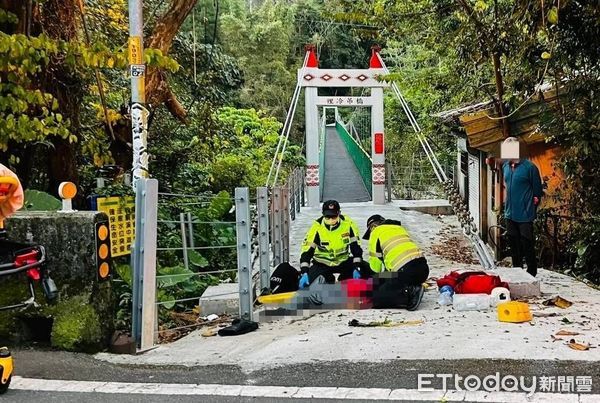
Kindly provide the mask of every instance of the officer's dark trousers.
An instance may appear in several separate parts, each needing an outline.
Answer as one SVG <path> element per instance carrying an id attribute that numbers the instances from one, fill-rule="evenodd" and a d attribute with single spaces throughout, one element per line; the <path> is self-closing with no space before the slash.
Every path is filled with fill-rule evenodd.
<path id="1" fill-rule="evenodd" d="M 373 308 L 404 308 L 408 305 L 411 294 L 410 286 L 421 286 L 427 279 L 429 275 L 429 268 L 425 258 L 421 257 L 413 260 L 404 265 L 398 272 L 385 272 L 373 274 Z"/>
<path id="2" fill-rule="evenodd" d="M 370 277 L 370 270 L 367 262 L 362 262 L 359 264 L 353 263 L 353 258 L 349 258 L 340 265 L 331 267 L 318 262 L 314 261 L 308 271 L 309 281 L 311 284 L 320 274 L 324 277 L 327 283 L 335 283 L 335 273 L 339 273 L 338 281 L 340 281 L 353 278 L 353 273 L 356 267 L 359 265 L 362 279 Z"/>
<path id="3" fill-rule="evenodd" d="M 535 253 L 535 241 L 533 227 L 533 222 L 516 222 L 509 219 L 507 222 L 507 232 L 511 254 L 513 267 L 523 267 L 523 257 L 525 258 L 527 265 L 527 272 L 533 276 L 536 276 L 537 272 L 537 261 Z"/>

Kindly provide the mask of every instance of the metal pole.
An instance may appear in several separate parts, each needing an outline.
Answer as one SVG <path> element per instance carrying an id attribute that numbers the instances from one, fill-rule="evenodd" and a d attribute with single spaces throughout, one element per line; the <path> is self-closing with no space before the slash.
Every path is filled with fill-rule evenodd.
<path id="1" fill-rule="evenodd" d="M 194 233 L 194 228 L 193 224 L 192 213 L 188 211 L 187 216 L 188 231 L 189 237 L 189 245 L 191 249 L 195 248 Z"/>
<path id="2" fill-rule="evenodd" d="M 269 242 L 269 226 L 268 203 L 268 187 L 259 187 L 257 190 L 258 236 L 259 240 L 259 254 L 260 276 L 260 287 L 261 291 L 270 288 Z"/>
<path id="3" fill-rule="evenodd" d="M 143 305 L 142 296 L 142 274 L 141 253 L 143 241 L 143 229 L 142 212 L 144 208 L 145 181 L 141 181 L 136 188 L 135 209 L 135 234 L 134 243 L 132 247 L 131 261 L 132 269 L 132 335 L 136 343 L 136 346 L 139 347 L 141 338 L 141 314 Z"/>
<path id="4" fill-rule="evenodd" d="M 296 211 L 295 206 L 295 177 L 294 172 L 293 170 L 291 174 L 290 174 L 288 182 L 287 187 L 289 190 L 290 215 L 291 221 L 295 221 L 295 215 Z"/>
<path id="5" fill-rule="evenodd" d="M 250 251 L 251 236 L 249 192 L 248 188 L 235 188 L 236 218 L 237 254 L 239 291 L 239 314 L 242 319 L 252 320 L 252 307 L 253 303 L 252 298 L 251 275 L 251 249 Z"/>
<path id="6" fill-rule="evenodd" d="M 282 263 L 282 242 L 281 201 L 282 198 L 281 193 L 281 187 L 274 187 L 273 190 L 272 200 L 273 222 L 273 237 L 272 241 L 273 245 L 273 268 L 281 263 Z"/>
<path id="7" fill-rule="evenodd" d="M 289 192 L 289 187 L 282 187 L 282 206 L 281 210 L 282 216 L 281 224 L 282 222 L 282 261 L 287 262 L 289 261 L 289 229 L 290 215 Z"/>
<path id="8" fill-rule="evenodd" d="M 141 179 L 136 189 L 135 240 L 132 257 L 133 263 L 132 328 L 132 333 L 140 351 L 146 350 L 154 346 L 154 341 L 156 318 L 156 255 L 158 188 L 158 181 L 154 179 Z"/>
<path id="9" fill-rule="evenodd" d="M 296 208 L 296 213 L 300 213 L 301 203 L 301 192 L 303 192 L 302 184 L 303 180 L 303 175 L 301 170 L 297 168 L 295 171 L 296 179 L 296 187 L 297 187 L 295 192 L 296 202 L 295 204 Z"/>
<path id="10" fill-rule="evenodd" d="M 143 43 L 143 0 L 129 0 L 129 59 L 131 82 L 131 114 L 132 128 L 133 162 L 132 167 L 134 188 L 139 179 L 148 177 L 148 164 L 147 141 L 148 118 L 149 112 L 145 106 L 145 69 Z"/>
<path id="11" fill-rule="evenodd" d="M 391 166 L 390 164 L 387 160 L 385 164 L 386 166 L 386 174 L 387 194 L 387 199 L 388 203 L 391 203 L 392 199 L 392 180 L 391 176 L 392 172 L 391 171 Z"/>
<path id="12" fill-rule="evenodd" d="M 181 233 L 182 249 L 184 265 L 185 269 L 189 269 L 189 264 L 188 255 L 186 235 L 186 213 L 180 213 L 180 229 Z"/>

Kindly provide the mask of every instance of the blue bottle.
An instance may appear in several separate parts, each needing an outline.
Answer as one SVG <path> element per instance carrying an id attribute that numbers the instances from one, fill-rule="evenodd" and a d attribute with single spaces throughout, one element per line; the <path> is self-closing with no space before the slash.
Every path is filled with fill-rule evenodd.
<path id="1" fill-rule="evenodd" d="M 439 291 L 440 293 L 438 301 L 439 305 L 445 306 L 447 305 L 451 305 L 453 300 L 452 297 L 454 293 L 454 291 L 452 287 L 448 285 L 444 285 Z"/>

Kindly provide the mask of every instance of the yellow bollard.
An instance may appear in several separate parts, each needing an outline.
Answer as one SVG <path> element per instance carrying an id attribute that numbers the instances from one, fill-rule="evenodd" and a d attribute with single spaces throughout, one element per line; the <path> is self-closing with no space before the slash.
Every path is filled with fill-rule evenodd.
<path id="1" fill-rule="evenodd" d="M 509 301 L 511 302 L 502 303 L 497 305 L 498 320 L 502 322 L 520 323 L 530 321 L 532 320 L 532 315 L 530 311 L 527 303 L 515 301 Z"/>
<path id="2" fill-rule="evenodd" d="M 0 349 L 0 395 L 7 391 L 11 381 L 13 369 L 13 360 L 10 351 L 5 346 Z"/>

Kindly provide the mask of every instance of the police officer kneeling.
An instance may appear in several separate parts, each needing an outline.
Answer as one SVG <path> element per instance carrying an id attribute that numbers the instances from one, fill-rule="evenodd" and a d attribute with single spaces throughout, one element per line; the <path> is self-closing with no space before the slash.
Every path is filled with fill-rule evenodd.
<path id="1" fill-rule="evenodd" d="M 362 277 L 361 271 L 362 259 L 362 250 L 360 243 L 358 227 L 350 218 L 341 214 L 339 203 L 333 199 L 323 203 L 322 212 L 322 217 L 314 221 L 305 238 L 302 245 L 300 261 L 301 265 L 301 276 L 299 282 L 299 288 L 304 288 L 321 276 L 326 283 L 335 283 L 334 273 L 340 273 L 339 280 Z"/>
<path id="2" fill-rule="evenodd" d="M 429 268 L 426 260 L 418 246 L 411 240 L 405 228 L 401 226 L 401 221 L 387 220 L 380 215 L 372 215 L 367 222 L 367 230 L 362 239 L 369 240 L 369 263 L 371 271 L 375 273 L 373 284 L 373 308 L 405 308 L 409 310 L 416 310 L 421 302 L 424 291 L 422 284 L 429 277 Z"/>

